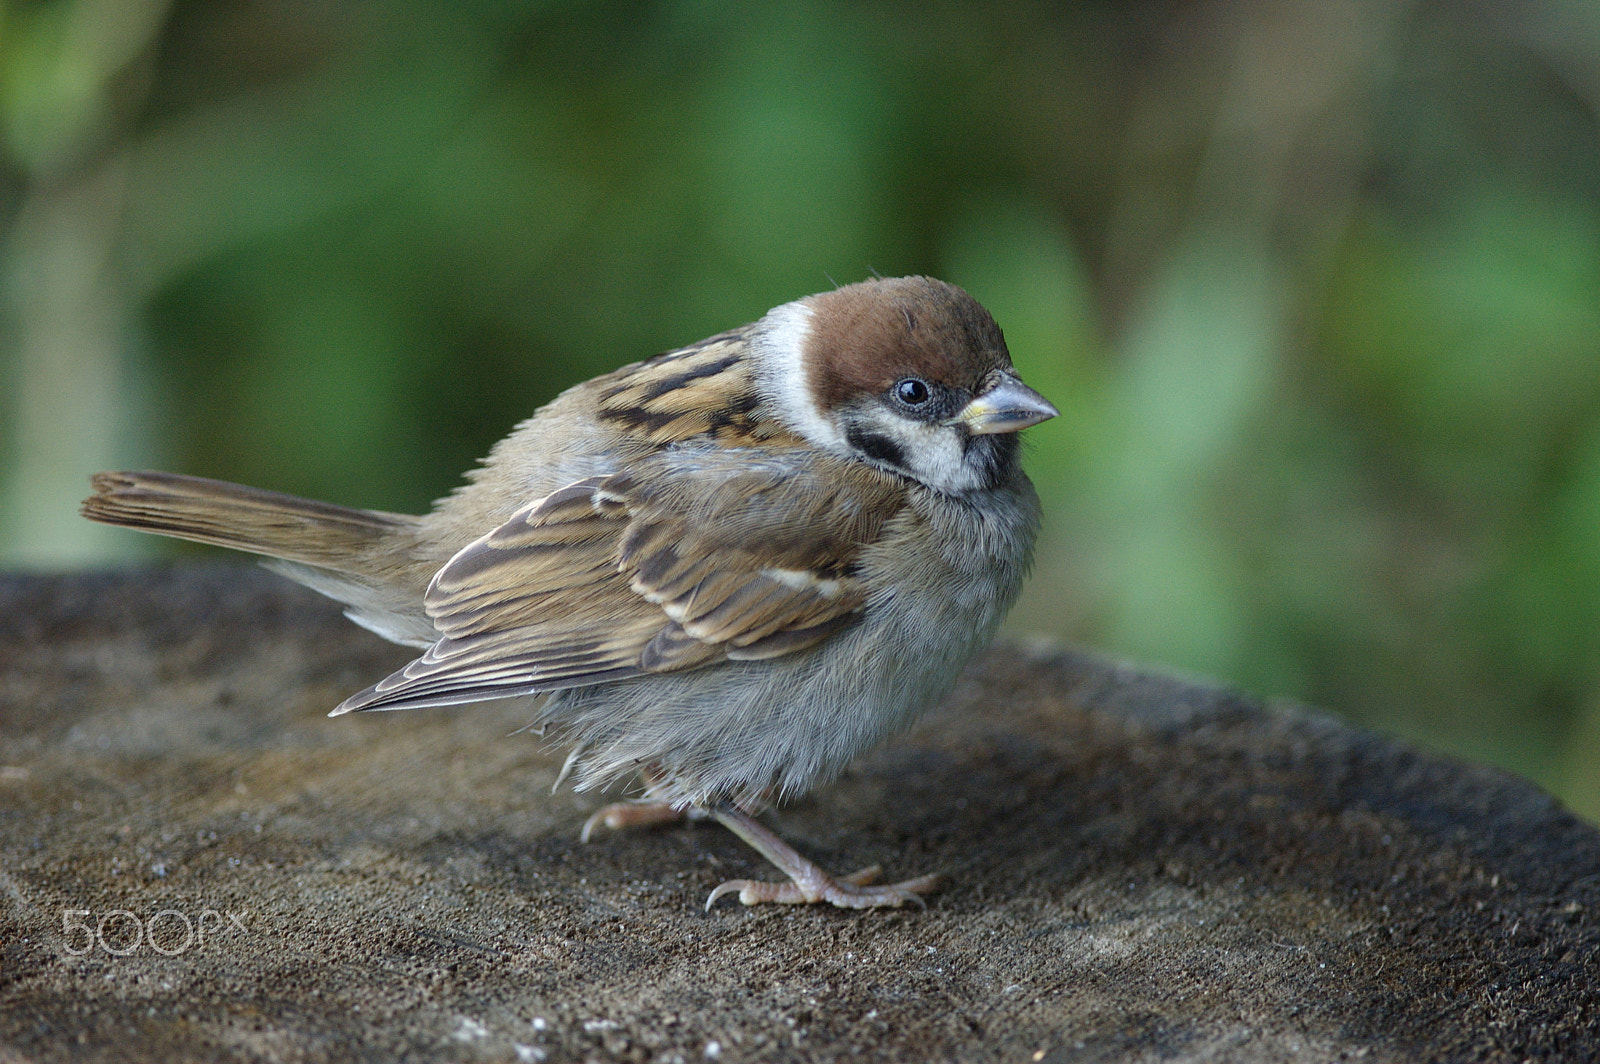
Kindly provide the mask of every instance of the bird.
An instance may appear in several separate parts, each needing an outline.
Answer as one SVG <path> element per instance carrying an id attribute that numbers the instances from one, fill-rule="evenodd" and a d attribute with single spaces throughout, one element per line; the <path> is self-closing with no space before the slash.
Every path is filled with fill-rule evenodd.
<path id="1" fill-rule="evenodd" d="M 81 513 L 93 521 L 261 554 L 269 568 L 342 603 L 350 620 L 422 654 L 335 708 L 330 716 L 542 695 L 536 723 L 571 748 L 560 776 L 582 791 L 636 781 L 643 796 L 601 808 L 582 833 L 690 817 L 716 819 L 784 874 L 778 881 L 732 880 L 715 887 L 705 907 L 732 893 L 743 903 L 825 903 L 853 909 L 918 903 L 940 883 L 937 873 L 882 885 L 878 866 L 836 876 L 803 856 L 757 817 L 836 776 L 858 755 L 907 727 L 951 690 L 966 661 L 989 643 L 1023 585 L 1042 518 L 1038 496 L 1020 464 L 1019 431 L 1059 415 L 1056 407 L 1020 380 L 999 326 L 978 300 L 949 282 L 918 276 L 864 280 L 779 305 L 756 321 L 573 385 L 513 429 L 457 487 L 421 516 L 351 508 L 188 475 L 128 471 L 96 473 Z"/>

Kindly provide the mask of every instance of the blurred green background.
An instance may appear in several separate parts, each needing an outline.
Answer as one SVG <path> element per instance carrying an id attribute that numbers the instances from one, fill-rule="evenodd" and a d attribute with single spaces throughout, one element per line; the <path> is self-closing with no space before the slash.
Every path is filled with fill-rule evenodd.
<path id="1" fill-rule="evenodd" d="M 1284 696 L 1533 776 L 1589 818 L 1600 817 L 1600 10 L 1595 0 L 1279 0 L 966 4 L 923 0 L 554 3 L 303 0 L 0 2 L 0 428 L 0 566 L 50 570 L 119 563 L 173 549 L 169 543 L 89 525 L 74 513 L 95 468 L 166 467 L 371 507 L 415 511 L 448 490 L 489 444 L 566 384 L 757 317 L 774 304 L 876 273 L 932 273 L 965 286 L 993 310 L 1026 377 L 1066 415 L 1031 432 L 1031 468 L 1049 509 L 1036 575 L 1011 630 L 1041 631 Z"/>

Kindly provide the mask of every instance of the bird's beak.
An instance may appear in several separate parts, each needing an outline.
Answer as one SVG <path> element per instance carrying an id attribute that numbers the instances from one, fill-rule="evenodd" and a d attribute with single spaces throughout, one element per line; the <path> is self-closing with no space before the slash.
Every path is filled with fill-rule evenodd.
<path id="1" fill-rule="evenodd" d="M 1060 412 L 1049 402 L 1010 373 L 1002 373 L 994 384 L 975 397 L 951 419 L 951 424 L 964 424 L 973 435 L 1015 432 L 1057 416 Z"/>

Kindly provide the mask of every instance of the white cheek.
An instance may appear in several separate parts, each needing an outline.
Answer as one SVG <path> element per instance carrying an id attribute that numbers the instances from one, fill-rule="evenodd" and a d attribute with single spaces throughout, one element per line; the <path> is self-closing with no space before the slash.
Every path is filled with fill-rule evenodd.
<path id="1" fill-rule="evenodd" d="M 811 329 L 812 308 L 802 300 L 774 308 L 762 320 L 752 342 L 763 346 L 763 356 L 758 362 L 766 379 L 764 391 L 773 404 L 777 416 L 800 436 L 819 446 L 837 451 L 847 449 L 844 436 L 833 420 L 824 416 L 817 407 L 806 372 L 803 354 Z"/>
<path id="2" fill-rule="evenodd" d="M 940 491 L 955 493 L 973 490 L 982 486 L 982 472 L 968 461 L 958 431 L 950 427 L 911 421 L 880 407 L 863 419 L 863 427 L 894 442 L 901 450 L 904 466 L 899 470 L 923 484 Z"/>
<path id="3" fill-rule="evenodd" d="M 964 492 L 980 487 L 979 472 L 968 463 L 958 435 L 948 427 L 926 426 L 917 434 L 919 438 L 907 452 L 907 463 L 914 478 L 934 489 L 949 492 Z"/>

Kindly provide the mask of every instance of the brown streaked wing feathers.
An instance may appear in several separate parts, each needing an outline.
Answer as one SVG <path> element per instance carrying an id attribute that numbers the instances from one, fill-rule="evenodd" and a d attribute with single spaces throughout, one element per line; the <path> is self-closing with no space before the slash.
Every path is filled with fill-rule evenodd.
<path id="1" fill-rule="evenodd" d="M 608 682 L 644 674 L 694 668 L 725 660 L 770 658 L 812 647 L 856 621 L 867 597 L 851 566 L 905 501 L 899 481 L 857 464 L 796 448 L 776 461 L 769 446 L 757 451 L 709 444 L 668 449 L 642 463 L 636 472 L 581 480 L 533 504 L 456 555 L 435 577 L 424 603 L 443 638 L 416 661 L 343 704 L 338 711 L 449 704 Z"/>
<path id="2" fill-rule="evenodd" d="M 781 434 L 781 428 L 757 415 L 759 404 L 752 368 L 743 355 L 749 332 L 746 326 L 622 368 L 595 381 L 600 385 L 597 415 L 601 421 L 624 427 L 634 440 L 660 445 L 707 436 L 720 439 L 764 439 Z"/>

